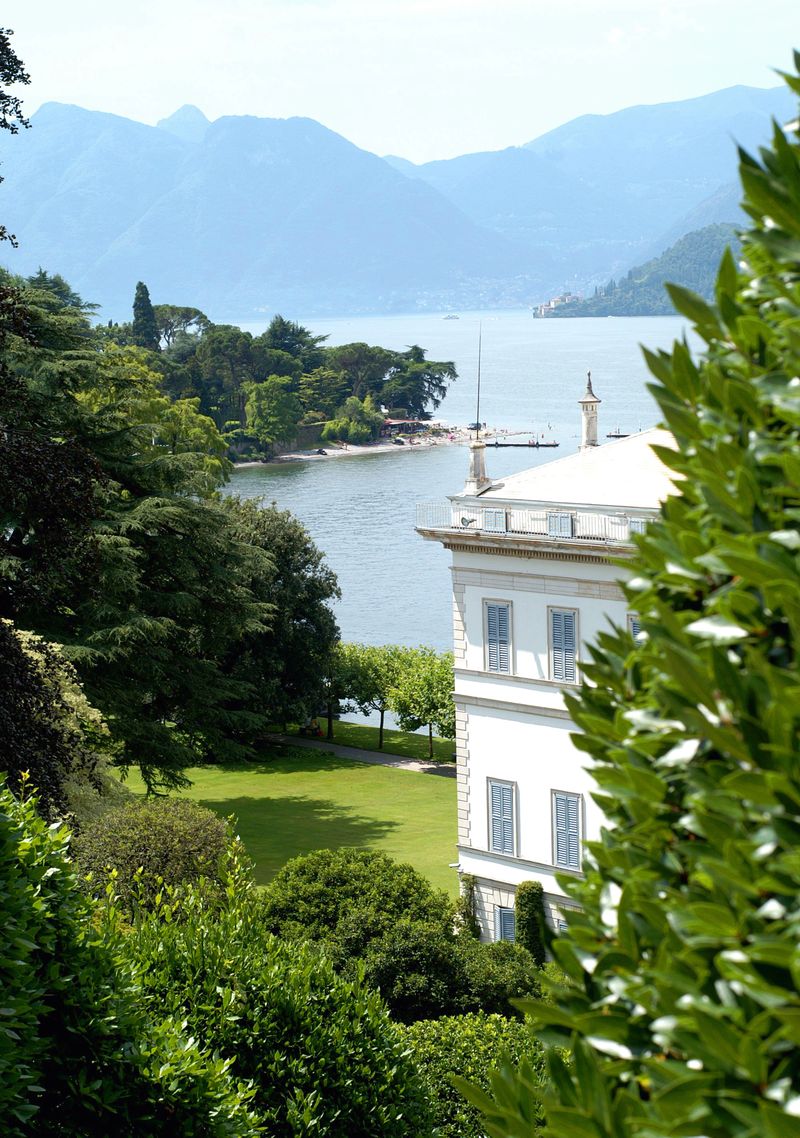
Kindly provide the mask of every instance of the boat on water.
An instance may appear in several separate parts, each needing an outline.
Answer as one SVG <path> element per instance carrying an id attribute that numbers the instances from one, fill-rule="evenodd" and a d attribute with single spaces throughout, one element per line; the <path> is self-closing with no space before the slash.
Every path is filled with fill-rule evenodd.
<path id="1" fill-rule="evenodd" d="M 460 315 L 451 313 L 444 316 L 443 319 L 446 320 L 460 320 Z"/>

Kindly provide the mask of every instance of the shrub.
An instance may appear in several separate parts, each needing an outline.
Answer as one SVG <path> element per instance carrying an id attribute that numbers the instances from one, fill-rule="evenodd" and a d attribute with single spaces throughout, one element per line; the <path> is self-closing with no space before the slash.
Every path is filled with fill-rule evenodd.
<path id="1" fill-rule="evenodd" d="M 377 994 L 359 982 L 342 979 L 319 948 L 281 941 L 264 931 L 251 885 L 234 889 L 235 899 L 223 913 L 210 909 L 194 889 L 178 901 L 179 921 L 175 911 L 161 910 L 142 918 L 127 945 L 141 972 L 148 1003 L 186 1020 L 192 1033 L 205 1045 L 234 1060 L 233 1072 L 256 1083 L 256 1104 L 274 1138 L 314 1135 L 323 1138 L 422 1138 L 429 1133 L 427 1102 L 416 1072 Z"/>
<path id="2" fill-rule="evenodd" d="M 246 1138 L 259 1132 L 248 1104 L 249 1093 L 228 1075 L 229 1062 L 207 1056 L 156 1008 L 150 1016 L 140 997 L 135 972 L 121 958 L 113 911 L 104 915 L 79 889 L 68 858 L 69 833 L 66 827 L 48 827 L 38 815 L 33 800 L 17 801 L 7 789 L 0 788 L 0 981 L 3 1003 L 0 1037 L 0 1116 L 4 1138 L 57 1134 L 63 1138 L 83 1138 L 90 1134 L 146 1134 L 151 1138 Z"/>
<path id="3" fill-rule="evenodd" d="M 467 970 L 463 954 L 459 950 L 454 934 L 440 924 L 403 919 L 380 938 L 371 942 L 364 958 L 364 976 L 367 983 L 378 990 L 397 1021 L 408 1023 L 464 1010 L 469 986 Z"/>
<path id="4" fill-rule="evenodd" d="M 149 903 L 162 884 L 174 887 L 198 881 L 201 877 L 212 883 L 220 884 L 225 879 L 226 863 L 232 840 L 228 824 L 214 812 L 187 799 L 177 798 L 139 799 L 107 812 L 86 827 L 75 843 L 76 860 L 80 873 L 91 876 L 90 888 L 104 892 L 108 871 L 115 871 L 115 888 L 122 904 L 129 907 L 134 896 L 137 902 Z"/>
<path id="5" fill-rule="evenodd" d="M 545 931 L 544 891 L 540 881 L 523 881 L 517 889 L 515 897 L 516 942 L 527 948 L 538 967 L 543 967 L 546 960 Z"/>
<path id="6" fill-rule="evenodd" d="M 469 874 L 461 874 L 460 883 L 460 893 L 456 908 L 457 923 L 461 932 L 469 935 L 476 939 L 480 939 L 481 927 L 477 916 L 475 892 L 476 876 Z"/>
<path id="7" fill-rule="evenodd" d="M 509 1002 L 514 999 L 539 995 L 541 972 L 530 954 L 524 946 L 506 941 L 480 943 L 471 938 L 461 937 L 458 943 L 458 949 L 463 960 L 466 979 L 466 993 L 462 1006 L 464 1010 L 482 1011 L 510 1016 L 518 1014 Z"/>
<path id="8" fill-rule="evenodd" d="M 443 892 L 434 890 L 423 876 L 409 865 L 395 862 L 383 853 L 343 847 L 337 850 L 321 850 L 289 860 L 263 892 L 262 917 L 266 928 L 284 938 L 334 942 L 345 957 L 363 954 L 370 940 L 380 936 L 402 919 L 426 922 L 449 928 L 452 922 L 452 904 Z"/>
<path id="9" fill-rule="evenodd" d="M 527 1056 L 538 1077 L 542 1075 L 542 1050 L 524 1023 L 497 1015 L 473 1013 L 414 1023 L 401 1029 L 419 1071 L 433 1107 L 436 1133 L 441 1138 L 483 1138 L 484 1129 L 477 1109 L 467 1103 L 452 1082 L 454 1076 L 465 1079 L 486 1093 L 490 1090 L 492 1071 L 507 1062 L 518 1063 Z"/>
<path id="10" fill-rule="evenodd" d="M 800 768 L 798 761 L 798 631 L 800 627 L 800 517 L 798 510 L 800 419 L 800 148 L 795 121 L 789 138 L 777 127 L 759 162 L 742 154 L 740 169 L 752 229 L 743 235 L 741 271 L 728 253 L 721 262 L 713 305 L 675 286 L 670 297 L 707 346 L 696 363 L 685 341 L 647 358 L 656 381 L 652 388 L 677 447 L 661 455 L 677 476 L 676 491 L 638 542 L 625 592 L 645 634 L 634 642 L 624 628 L 601 635 L 584 670 L 587 682 L 569 704 L 600 791 L 595 795 L 609 822 L 584 864 L 586 877 L 562 882 L 582 909 L 551 948 L 567 979 L 553 991 L 553 1003 L 532 1006 L 537 1029 L 546 1033 L 552 1084 L 544 1104 L 550 1131 L 567 1138 L 591 1135 L 707 1135 L 718 1138 L 795 1136 L 800 1130 L 800 1053 L 798 1049 L 798 893 L 800 889 Z M 491 1136 L 520 1135 L 531 1092 L 523 1070 L 498 1082 L 485 1126 Z M 563 1063 L 557 1047 L 569 1048 L 575 1062 Z M 787 79 L 800 95 L 800 74 Z"/>

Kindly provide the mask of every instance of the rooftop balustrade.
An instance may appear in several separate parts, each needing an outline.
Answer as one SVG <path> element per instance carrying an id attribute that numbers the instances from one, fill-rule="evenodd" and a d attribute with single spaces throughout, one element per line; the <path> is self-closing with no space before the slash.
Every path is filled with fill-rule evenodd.
<path id="1" fill-rule="evenodd" d="M 416 526 L 418 530 L 440 532 L 449 534 L 474 533 L 484 536 L 536 537 L 554 541 L 575 542 L 587 541 L 615 544 L 630 544 L 631 534 L 643 532 L 652 514 L 619 511 L 610 507 L 605 513 L 577 508 L 522 508 L 497 504 L 482 506 L 463 504 L 457 501 L 418 503 L 416 514 Z"/>

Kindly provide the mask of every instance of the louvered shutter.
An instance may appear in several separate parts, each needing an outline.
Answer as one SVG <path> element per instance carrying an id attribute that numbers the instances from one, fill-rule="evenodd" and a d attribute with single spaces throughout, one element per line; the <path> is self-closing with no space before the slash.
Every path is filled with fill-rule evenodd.
<path id="1" fill-rule="evenodd" d="M 628 616 L 629 630 L 631 635 L 634 640 L 638 640 L 641 633 L 641 624 L 639 616 L 637 613 L 630 613 Z"/>
<path id="2" fill-rule="evenodd" d="M 487 604 L 487 655 L 488 671 L 510 673 L 510 610 L 508 605 Z"/>
<path id="3" fill-rule="evenodd" d="M 574 683 L 576 679 L 576 615 L 574 611 L 568 610 L 551 610 L 551 637 L 553 664 L 552 675 L 553 680 L 569 683 Z"/>
<path id="4" fill-rule="evenodd" d="M 491 803 L 491 819 L 490 847 L 492 851 L 510 854 L 514 854 L 513 797 L 513 787 L 498 783 L 490 783 Z"/>
<path id="5" fill-rule="evenodd" d="M 548 536 L 555 537 L 569 537 L 573 536 L 573 514 L 565 513 L 548 512 L 547 517 Z"/>
<path id="6" fill-rule="evenodd" d="M 511 942 L 515 942 L 515 913 L 512 908 L 502 907 L 498 909 L 497 920 L 497 939 Z"/>
<path id="7" fill-rule="evenodd" d="M 556 864 L 565 868 L 580 869 L 579 796 L 556 792 L 554 796 L 555 847 Z"/>

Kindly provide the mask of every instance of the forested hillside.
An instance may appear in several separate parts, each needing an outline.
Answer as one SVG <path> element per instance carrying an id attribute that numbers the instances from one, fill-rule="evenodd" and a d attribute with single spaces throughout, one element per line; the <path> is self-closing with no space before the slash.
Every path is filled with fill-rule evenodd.
<path id="1" fill-rule="evenodd" d="M 596 289 L 594 296 L 560 305 L 548 314 L 553 317 L 670 315 L 674 310 L 665 288 L 665 282 L 680 284 L 708 299 L 712 296 L 716 274 L 722 254 L 728 245 L 736 252 L 739 246 L 735 226 L 725 224 L 714 224 L 688 234 L 680 239 L 660 256 L 632 269 L 619 281 L 612 280 Z"/>

